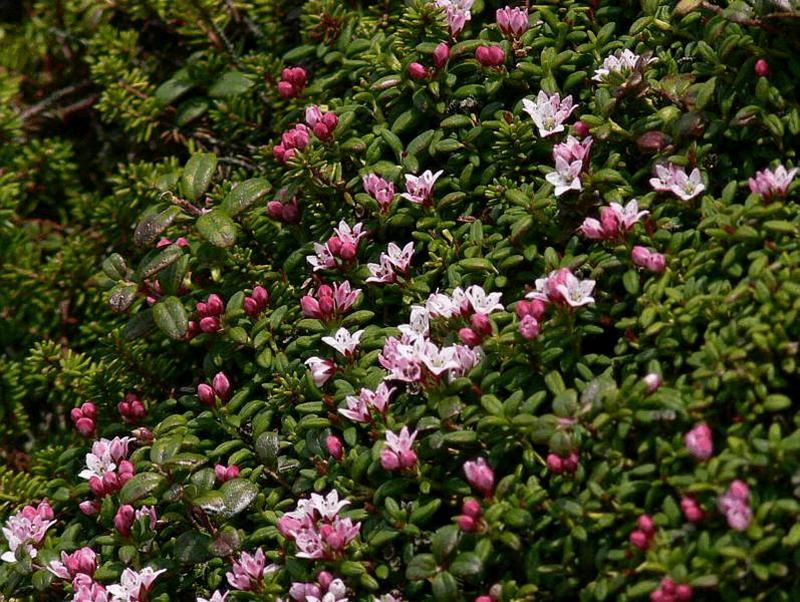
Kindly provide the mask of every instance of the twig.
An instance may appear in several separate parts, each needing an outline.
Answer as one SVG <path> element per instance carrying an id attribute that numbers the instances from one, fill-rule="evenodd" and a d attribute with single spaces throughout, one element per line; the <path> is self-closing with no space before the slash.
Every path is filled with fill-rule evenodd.
<path id="1" fill-rule="evenodd" d="M 85 80 L 56 91 L 46 98 L 38 103 L 29 107 L 21 113 L 21 119 L 25 121 L 48 108 L 59 100 L 69 95 L 82 90 L 91 85 L 91 81 Z"/>

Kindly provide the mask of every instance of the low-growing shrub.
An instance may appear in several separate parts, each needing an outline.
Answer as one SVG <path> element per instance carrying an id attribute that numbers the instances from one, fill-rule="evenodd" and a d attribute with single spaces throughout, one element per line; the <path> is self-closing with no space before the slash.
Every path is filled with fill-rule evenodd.
<path id="1" fill-rule="evenodd" d="M 0 468 L 0 512 L 4 521 L 0 589 L 14 599 L 145 600 L 581 600 L 798 599 L 800 425 L 797 412 L 800 287 L 796 155 L 800 125 L 800 12 L 791 0 L 557 2 L 504 4 L 482 0 L 349 1 L 207 0 L 23 1 L 1 9 L 0 61 L 0 247 L 2 251 L 0 391 L 4 467 Z"/>

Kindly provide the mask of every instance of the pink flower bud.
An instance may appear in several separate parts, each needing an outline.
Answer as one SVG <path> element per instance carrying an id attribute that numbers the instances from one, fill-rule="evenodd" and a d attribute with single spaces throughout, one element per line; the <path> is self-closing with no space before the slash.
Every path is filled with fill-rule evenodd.
<path id="1" fill-rule="evenodd" d="M 128 475 L 132 476 L 135 472 L 135 468 L 133 464 L 128 460 L 122 460 L 119 462 L 118 471 L 121 479 L 125 479 L 129 478 Z"/>
<path id="2" fill-rule="evenodd" d="M 213 389 L 222 401 L 227 401 L 230 391 L 230 384 L 228 379 L 224 372 L 218 372 L 213 378 L 212 383 Z"/>
<path id="3" fill-rule="evenodd" d="M 295 88 L 290 82 L 284 81 L 279 82 L 277 87 L 279 95 L 283 98 L 288 99 L 293 97 L 297 94 L 295 92 Z"/>
<path id="4" fill-rule="evenodd" d="M 706 424 L 702 423 L 697 425 L 685 435 L 684 441 L 688 451 L 695 458 L 699 460 L 706 460 L 713 455 L 713 439 L 711 430 Z"/>
<path id="5" fill-rule="evenodd" d="M 224 483 L 227 479 L 227 472 L 226 467 L 220 464 L 216 464 L 214 468 L 215 475 L 217 482 Z"/>
<path id="6" fill-rule="evenodd" d="M 487 46 L 483 45 L 476 48 L 475 56 L 480 64 L 485 67 L 495 67 L 501 65 L 505 60 L 505 53 L 502 47 L 498 46 Z"/>
<path id="7" fill-rule="evenodd" d="M 104 474 L 102 480 L 105 491 L 110 492 L 116 491 L 120 487 L 120 483 L 119 476 L 114 472 L 109 471 Z"/>
<path id="8" fill-rule="evenodd" d="M 576 121 L 573 125 L 574 131 L 577 137 L 583 138 L 590 134 L 590 130 L 587 124 L 581 121 Z"/>
<path id="9" fill-rule="evenodd" d="M 764 77 L 768 76 L 770 71 L 768 62 L 764 58 L 758 59 L 754 66 L 754 70 L 757 76 Z"/>
<path id="10" fill-rule="evenodd" d="M 655 530 L 655 526 L 653 521 L 650 516 L 645 514 L 646 515 L 641 515 L 638 519 L 637 524 L 640 530 L 649 535 L 653 534 Z"/>
<path id="11" fill-rule="evenodd" d="M 313 126 L 313 132 L 319 139 L 324 141 L 329 139 L 332 135 L 332 130 L 324 122 L 320 121 Z"/>
<path id="12" fill-rule="evenodd" d="M 248 296 L 244 299 L 243 303 L 243 307 L 248 316 L 253 317 L 257 316 L 261 312 L 258 304 L 253 298 Z"/>
<path id="13" fill-rule="evenodd" d="M 125 537 L 129 537 L 131 533 L 131 528 L 133 524 L 135 516 L 135 510 L 131 505 L 125 504 L 120 506 L 113 520 L 114 525 L 118 532 Z"/>
<path id="14" fill-rule="evenodd" d="M 488 497 L 492 495 L 494 483 L 494 474 L 492 469 L 488 464 L 485 459 L 481 457 L 474 461 L 468 461 L 464 463 L 464 471 L 468 481 L 473 487 Z"/>
<path id="15" fill-rule="evenodd" d="M 693 523 L 700 522 L 704 517 L 704 513 L 695 500 L 689 497 L 682 497 L 680 501 L 681 509 L 687 521 Z"/>
<path id="16" fill-rule="evenodd" d="M 603 235 L 607 237 L 616 236 L 619 232 L 621 223 L 618 214 L 609 206 L 605 206 L 600 209 L 600 219 Z"/>
<path id="17" fill-rule="evenodd" d="M 400 466 L 403 468 L 411 468 L 416 464 L 417 460 L 417 456 L 414 450 L 411 449 L 407 450 L 403 450 L 399 452 Z"/>
<path id="18" fill-rule="evenodd" d="M 655 391 L 661 386 L 662 382 L 661 375 L 654 373 L 649 373 L 642 379 L 645 383 L 648 394 Z"/>
<path id="19" fill-rule="evenodd" d="M 480 335 L 475 332 L 470 328 L 465 327 L 458 330 L 459 337 L 465 344 L 472 347 L 480 345 L 482 341 Z"/>
<path id="20" fill-rule="evenodd" d="M 457 517 L 457 521 L 459 528 L 463 531 L 468 533 L 473 532 L 477 530 L 477 524 L 476 520 L 472 517 L 465 515 L 461 515 Z"/>
<path id="21" fill-rule="evenodd" d="M 519 327 L 520 334 L 527 340 L 533 340 L 540 334 L 540 326 L 538 321 L 531 315 L 525 315 L 520 322 Z"/>
<path id="22" fill-rule="evenodd" d="M 284 204 L 282 208 L 282 214 L 281 216 L 284 222 L 291 224 L 298 222 L 300 215 L 298 205 L 296 201 Z"/>
<path id="23" fill-rule="evenodd" d="M 320 313 L 320 317 L 327 319 L 333 315 L 335 307 L 335 303 L 333 297 L 329 296 L 320 296 L 319 302 L 318 304 Z"/>
<path id="24" fill-rule="evenodd" d="M 693 596 L 693 588 L 688 584 L 680 584 L 676 586 L 674 595 L 677 602 L 687 602 L 691 600 Z"/>
<path id="25" fill-rule="evenodd" d="M 252 290 L 251 297 L 263 308 L 267 306 L 269 296 L 268 292 L 263 286 L 257 285 Z"/>
<path id="26" fill-rule="evenodd" d="M 436 68 L 440 69 L 445 66 L 450 56 L 450 49 L 448 45 L 444 42 L 437 45 L 433 53 L 433 63 Z"/>
<path id="27" fill-rule="evenodd" d="M 480 504 L 477 500 L 473 499 L 468 499 L 463 502 L 462 507 L 462 513 L 467 516 L 477 519 L 482 515 L 482 509 Z"/>
<path id="28" fill-rule="evenodd" d="M 224 310 L 224 303 L 220 297 L 216 294 L 211 294 L 207 299 L 206 303 L 208 311 L 211 315 L 220 315 Z"/>
<path id="29" fill-rule="evenodd" d="M 408 67 L 408 71 L 410 78 L 416 80 L 420 80 L 424 79 L 428 76 L 428 72 L 426 68 L 421 64 L 417 62 L 411 62 Z"/>
<path id="30" fill-rule="evenodd" d="M 747 485 L 744 481 L 737 479 L 730 484 L 729 489 L 729 494 L 733 497 L 738 499 L 744 502 L 747 502 L 749 498 L 749 489 Z"/>
<path id="31" fill-rule="evenodd" d="M 277 220 L 280 220 L 282 217 L 282 211 L 283 205 L 280 201 L 276 200 L 272 200 L 267 203 L 267 212 L 270 218 Z"/>
<path id="32" fill-rule="evenodd" d="M 80 417 L 75 424 L 77 430 L 81 436 L 88 438 L 92 436 L 94 432 L 95 428 L 95 423 L 92 419 L 84 417 Z"/>
<path id="33" fill-rule="evenodd" d="M 630 535 L 630 541 L 633 546 L 641 550 L 646 550 L 649 546 L 650 542 L 650 538 L 643 532 L 639 530 L 634 530 Z"/>
<path id="34" fill-rule="evenodd" d="M 199 323 L 201 330 L 205 333 L 211 334 L 220 331 L 220 322 L 218 318 L 214 317 L 207 316 L 202 318 Z"/>
<path id="35" fill-rule="evenodd" d="M 663 578 L 660 584 L 660 588 L 665 594 L 670 595 L 674 595 L 676 588 L 675 582 L 668 578 Z"/>
<path id="36" fill-rule="evenodd" d="M 631 256 L 633 261 L 635 265 L 646 268 L 651 255 L 650 251 L 646 248 L 642 246 L 634 246 L 632 250 Z"/>
<path id="37" fill-rule="evenodd" d="M 87 500 L 80 503 L 79 508 L 84 515 L 89 516 L 94 516 L 99 513 L 101 506 L 99 502 L 95 501 L 91 501 Z"/>
<path id="38" fill-rule="evenodd" d="M 563 464 L 565 472 L 573 473 L 577 470 L 578 466 L 579 460 L 578 454 L 574 452 L 570 452 L 570 453 L 567 457 L 563 459 Z"/>
<path id="39" fill-rule="evenodd" d="M 73 408 L 70 412 L 70 416 L 73 422 L 74 423 L 78 423 L 76 422 L 82 418 L 83 418 L 83 414 L 80 408 L 76 407 L 77 408 Z"/>
<path id="40" fill-rule="evenodd" d="M 551 453 L 547 455 L 546 461 L 547 467 L 549 471 L 555 474 L 561 474 L 564 470 L 562 458 L 556 454 Z"/>
<path id="41" fill-rule="evenodd" d="M 491 596 L 486 595 L 482 595 L 475 598 L 474 602 L 493 602 L 493 600 Z"/>
<path id="42" fill-rule="evenodd" d="M 482 335 L 489 335 L 492 331 L 491 323 L 487 315 L 480 313 L 474 313 L 470 319 L 470 323 L 473 329 L 476 332 Z"/>
<path id="43" fill-rule="evenodd" d="M 323 589 L 327 590 L 334 579 L 334 576 L 330 572 L 326 571 L 321 571 L 317 577 L 317 581 Z"/>
<path id="44" fill-rule="evenodd" d="M 655 273 L 659 273 L 663 271 L 666 267 L 666 260 L 664 255 L 660 253 L 652 252 L 649 258 L 646 262 L 646 268 L 651 271 Z"/>
<path id="45" fill-rule="evenodd" d="M 211 406 L 215 405 L 216 400 L 214 391 L 211 386 L 205 383 L 200 383 L 197 388 L 197 394 L 201 402 L 206 405 Z"/>
<path id="46" fill-rule="evenodd" d="M 331 254 L 335 255 L 339 255 L 341 250 L 342 245 L 342 241 L 338 236 L 334 235 L 329 238 L 326 244 Z"/>
<path id="47" fill-rule="evenodd" d="M 272 150 L 275 157 L 279 162 L 284 163 L 288 160 L 286 149 L 283 145 L 275 145 Z"/>
<path id="48" fill-rule="evenodd" d="M 92 476 L 89 480 L 89 486 L 92 493 L 98 497 L 103 497 L 106 493 L 106 489 L 101 478 L 97 476 Z"/>
<path id="49" fill-rule="evenodd" d="M 85 402 L 81 407 L 82 414 L 86 417 L 94 420 L 97 414 L 96 410 L 96 406 L 91 402 Z"/>
<path id="50" fill-rule="evenodd" d="M 342 259 L 349 261 L 355 258 L 357 249 L 355 244 L 351 242 L 348 242 L 341 245 L 341 249 L 339 254 Z"/>
<path id="51" fill-rule="evenodd" d="M 333 435 L 329 435 L 326 439 L 326 446 L 328 453 L 336 459 L 336 460 L 341 461 L 343 457 L 343 445 L 341 440 L 337 436 Z"/>
<path id="52" fill-rule="evenodd" d="M 390 471 L 397 470 L 400 466 L 400 460 L 397 454 L 388 448 L 385 448 L 381 451 L 380 456 L 381 464 L 383 468 Z"/>

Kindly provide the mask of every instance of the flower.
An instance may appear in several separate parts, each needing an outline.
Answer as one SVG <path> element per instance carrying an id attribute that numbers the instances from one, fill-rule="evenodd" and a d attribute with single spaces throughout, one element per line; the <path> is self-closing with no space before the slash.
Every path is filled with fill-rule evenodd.
<path id="1" fill-rule="evenodd" d="M 360 339 L 364 331 L 360 330 L 351 334 L 346 328 L 342 327 L 332 336 L 323 337 L 322 341 L 326 343 L 335 349 L 341 354 L 345 356 L 352 355 L 358 347 Z"/>
<path id="2" fill-rule="evenodd" d="M 107 473 L 115 471 L 119 462 L 127 457 L 129 443 L 133 440 L 131 437 L 116 437 L 111 440 L 103 438 L 93 443 L 91 452 L 86 455 L 86 468 L 77 475 L 88 480 L 94 477 L 102 479 Z"/>
<path id="3" fill-rule="evenodd" d="M 48 529 L 55 523 L 53 511 L 47 500 L 41 502 L 35 507 L 31 505 L 27 505 L 16 514 L 8 518 L 2 532 L 8 543 L 9 549 L 0 556 L 4 562 L 17 562 L 17 556 L 18 550 L 23 550 L 32 558 L 37 557 L 37 549 L 43 540 Z"/>
<path id="4" fill-rule="evenodd" d="M 311 372 L 313 381 L 317 387 L 323 386 L 336 370 L 336 366 L 332 361 L 314 356 L 306 360 L 305 363 L 309 368 Z"/>
<path id="5" fill-rule="evenodd" d="M 427 78 L 429 74 L 427 68 L 419 62 L 413 62 L 409 64 L 408 68 L 409 78 L 416 80 L 421 80 Z"/>
<path id="6" fill-rule="evenodd" d="M 586 218 L 580 228 L 581 233 L 589 239 L 609 240 L 623 236 L 643 217 L 650 212 L 645 210 L 639 211 L 637 199 L 632 199 L 626 206 L 613 202 L 609 206 L 601 208 L 601 220 Z"/>
<path id="7" fill-rule="evenodd" d="M 745 482 L 737 479 L 728 486 L 728 490 L 717 499 L 717 505 L 726 518 L 731 529 L 738 531 L 744 531 L 749 526 L 753 516 L 753 512 L 750 508 L 750 491 Z"/>
<path id="8" fill-rule="evenodd" d="M 591 295 L 595 286 L 595 280 L 580 280 L 568 271 L 564 276 L 564 281 L 556 283 L 556 290 L 559 294 L 559 299 L 562 300 L 571 307 L 579 307 L 587 304 L 594 303 L 594 299 Z"/>
<path id="9" fill-rule="evenodd" d="M 382 213 L 387 212 L 395 196 L 395 188 L 394 183 L 386 180 L 373 173 L 362 176 L 362 182 L 365 192 L 374 198 L 378 203 Z"/>
<path id="10" fill-rule="evenodd" d="M 604 59 L 602 67 L 595 70 L 595 73 L 592 79 L 599 82 L 605 82 L 613 72 L 626 77 L 634 69 L 642 69 L 647 65 L 658 59 L 654 58 L 645 59 L 625 48 L 622 52 L 610 55 Z"/>
<path id="11" fill-rule="evenodd" d="M 111 602 L 139 602 L 147 599 L 147 594 L 150 590 L 155 579 L 161 574 L 165 572 L 165 568 L 155 571 L 150 567 L 146 567 L 138 572 L 130 568 L 126 568 L 123 572 L 120 578 L 120 583 L 111 585 L 107 588 L 109 594 L 111 594 Z"/>
<path id="12" fill-rule="evenodd" d="M 483 457 L 479 457 L 477 460 L 464 462 L 463 469 L 466 477 L 470 485 L 487 497 L 491 496 L 493 492 L 494 480 L 494 472 Z"/>
<path id="13" fill-rule="evenodd" d="M 666 267 L 666 260 L 664 255 L 656 252 L 650 252 L 647 248 L 640 246 L 634 246 L 631 254 L 633 262 L 638 266 L 657 273 L 662 272 Z"/>
<path id="14" fill-rule="evenodd" d="M 475 53 L 475 57 L 482 66 L 487 67 L 497 67 L 501 65 L 505 62 L 505 52 L 501 46 L 491 45 L 482 45 L 477 47 Z"/>
<path id="15" fill-rule="evenodd" d="M 694 499 L 690 497 L 682 497 L 680 501 L 681 509 L 687 521 L 693 523 L 701 521 L 704 517 L 704 513 L 700 507 Z"/>
<path id="16" fill-rule="evenodd" d="M 306 258 L 307 262 L 312 265 L 313 271 L 335 268 L 337 265 L 333 254 L 327 244 L 314 243 L 313 247 L 314 249 L 315 255 L 308 255 Z"/>
<path id="17" fill-rule="evenodd" d="M 496 292 L 487 294 L 481 286 L 477 285 L 472 285 L 465 290 L 465 295 L 471 306 L 473 311 L 487 315 L 496 310 L 501 311 L 505 308 L 500 302 L 503 293 Z"/>
<path id="18" fill-rule="evenodd" d="M 694 168 L 688 176 L 683 168 L 670 163 L 666 166 L 660 165 L 656 165 L 655 169 L 657 177 L 651 178 L 650 183 L 655 190 L 665 192 L 670 192 L 677 196 L 683 200 L 689 200 L 702 192 L 705 188 L 698 168 Z"/>
<path id="19" fill-rule="evenodd" d="M 242 552 L 239 558 L 232 561 L 232 571 L 226 573 L 227 580 L 232 588 L 246 591 L 254 589 L 262 580 L 265 576 L 277 570 L 277 566 L 273 564 L 266 566 L 266 558 L 263 551 L 259 548 L 253 555 L 247 552 Z"/>
<path id="20" fill-rule="evenodd" d="M 580 191 L 582 188 L 580 177 L 583 167 L 583 163 L 580 159 L 569 163 L 563 157 L 559 156 L 555 160 L 555 171 L 548 173 L 544 178 L 555 187 L 555 195 L 560 196 L 570 190 Z"/>
<path id="21" fill-rule="evenodd" d="M 546 137 L 565 130 L 564 122 L 579 105 L 573 105 L 572 95 L 568 96 L 562 100 L 559 93 L 549 95 L 540 89 L 535 101 L 526 98 L 522 100 L 524 111 L 529 114 L 537 128 L 541 137 Z"/>
<path id="22" fill-rule="evenodd" d="M 447 43 L 441 41 L 435 48 L 432 57 L 434 65 L 438 70 L 445 66 L 450 56 L 450 49 Z"/>
<path id="23" fill-rule="evenodd" d="M 151 530 L 155 528 L 157 521 L 157 516 L 155 508 L 150 506 L 145 506 L 135 511 L 132 505 L 124 504 L 119 507 L 113 520 L 115 527 L 120 534 L 127 538 L 131 535 L 133 523 L 141 518 L 145 518 L 146 522 Z"/>
<path id="24" fill-rule="evenodd" d="M 278 85 L 278 91 L 281 97 L 286 98 L 292 98 L 297 96 L 302 92 L 306 85 L 307 81 L 307 72 L 301 67 L 284 68 L 281 75 L 281 80 Z"/>
<path id="25" fill-rule="evenodd" d="M 207 598 L 197 597 L 196 602 L 225 602 L 229 593 L 228 591 L 222 594 L 216 589 L 212 594 L 210 598 L 206 599 Z"/>
<path id="26" fill-rule="evenodd" d="M 301 308 L 305 316 L 321 319 L 327 321 L 336 316 L 341 315 L 351 308 L 359 296 L 361 289 L 352 289 L 348 280 L 341 283 L 334 283 L 333 287 L 322 285 L 316 290 L 316 299 L 313 291 L 301 298 Z"/>
<path id="27" fill-rule="evenodd" d="M 462 31 L 466 23 L 471 20 L 471 7 L 475 0 L 434 0 L 434 4 L 438 7 L 444 9 L 445 16 L 447 20 L 452 36 L 455 37 Z"/>
<path id="28" fill-rule="evenodd" d="M 339 500 L 337 491 L 333 490 L 325 497 L 318 494 L 312 494 L 310 499 L 299 500 L 296 510 L 284 514 L 278 521 L 278 530 L 288 539 L 294 542 L 298 550 L 297 557 L 314 559 L 331 558 L 338 556 L 341 552 L 358 534 L 361 524 L 353 523 L 351 519 L 338 517 L 338 513 L 346 505 L 350 503 L 346 500 Z"/>
<path id="29" fill-rule="evenodd" d="M 354 422 L 367 422 L 372 420 L 371 410 L 373 410 L 382 415 L 386 413 L 391 395 L 395 390 L 395 388 L 389 388 L 384 381 L 374 391 L 364 388 L 361 389 L 358 396 L 349 395 L 346 397 L 347 409 L 339 409 L 340 413 Z"/>
<path id="30" fill-rule="evenodd" d="M 568 163 L 577 160 L 582 161 L 585 167 L 589 152 L 593 142 L 592 136 L 588 136 L 581 140 L 569 135 L 564 143 L 556 144 L 553 149 L 553 155 L 554 159 L 560 156 Z"/>
<path id="31" fill-rule="evenodd" d="M 435 182 L 444 172 L 440 170 L 434 173 L 430 170 L 426 170 L 419 177 L 411 174 L 405 174 L 405 180 L 406 192 L 401 194 L 400 196 L 416 204 L 430 205 L 431 201 L 431 196 Z"/>
<path id="32" fill-rule="evenodd" d="M 47 568 L 53 574 L 63 579 L 72 580 L 76 575 L 81 574 L 87 575 L 91 577 L 96 569 L 96 554 L 90 547 L 82 547 L 71 554 L 61 551 L 61 560 L 54 560 L 48 563 Z"/>
<path id="33" fill-rule="evenodd" d="M 713 454 L 713 438 L 711 430 L 708 425 L 704 423 L 700 423 L 691 429 L 684 437 L 685 444 L 690 454 L 695 458 L 699 460 L 708 460 Z"/>
<path id="34" fill-rule="evenodd" d="M 776 197 L 782 197 L 786 195 L 787 190 L 799 168 L 794 168 L 787 170 L 783 165 L 779 165 L 774 171 L 767 169 L 757 172 L 755 176 L 749 179 L 748 182 L 751 192 L 760 196 L 765 200 L 771 200 Z"/>
<path id="35" fill-rule="evenodd" d="M 73 602 L 108 602 L 109 600 L 107 591 L 102 584 L 94 582 L 92 578 L 88 575 L 79 573 L 72 581 L 72 585 L 74 593 Z"/>
<path id="36" fill-rule="evenodd" d="M 218 482 L 223 483 L 238 477 L 240 472 L 238 466 L 234 464 L 227 466 L 227 467 L 221 464 L 216 464 L 214 468 L 215 477 Z"/>
<path id="37" fill-rule="evenodd" d="M 416 432 L 410 433 L 408 427 L 404 426 L 401 430 L 399 436 L 390 431 L 385 431 L 386 443 L 380 454 L 381 463 L 384 468 L 388 470 L 401 470 L 411 468 L 417 463 L 417 454 L 413 451 L 412 446 L 417 434 Z"/>
<path id="38" fill-rule="evenodd" d="M 536 318 L 530 315 L 526 315 L 520 320 L 519 327 L 519 331 L 523 338 L 527 340 L 533 340 L 539 335 L 540 329 L 539 323 Z"/>
<path id="39" fill-rule="evenodd" d="M 496 24 L 503 34 L 513 37 L 518 37 L 525 33 L 529 27 L 529 18 L 527 10 L 518 7 L 512 8 L 508 6 L 504 8 L 500 8 L 496 10 Z"/>

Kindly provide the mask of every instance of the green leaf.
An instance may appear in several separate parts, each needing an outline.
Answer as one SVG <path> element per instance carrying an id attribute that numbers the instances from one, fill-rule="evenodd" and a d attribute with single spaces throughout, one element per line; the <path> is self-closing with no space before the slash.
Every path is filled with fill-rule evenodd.
<path id="1" fill-rule="evenodd" d="M 142 260 L 139 266 L 138 271 L 140 278 L 144 279 L 149 278 L 179 259 L 184 253 L 182 249 L 176 244 L 172 244 L 147 254 Z"/>
<path id="2" fill-rule="evenodd" d="M 265 196 L 271 189 L 271 185 L 266 179 L 260 178 L 253 178 L 240 183 L 227 194 L 222 203 L 221 207 L 231 216 L 235 216 L 243 212 L 258 200 Z"/>
<path id="3" fill-rule="evenodd" d="M 420 554 L 413 557 L 407 566 L 405 575 L 408 580 L 415 581 L 425 579 L 436 573 L 437 569 L 437 565 L 433 554 Z"/>
<path id="4" fill-rule="evenodd" d="M 150 461 L 156 464 L 161 464 L 173 457 L 173 456 L 179 452 L 182 444 L 183 438 L 179 436 L 171 436 L 173 437 L 159 438 L 154 442 L 150 450 Z"/>
<path id="5" fill-rule="evenodd" d="M 436 575 L 432 583 L 432 587 L 434 598 L 437 602 L 449 602 L 458 599 L 458 585 L 454 577 L 450 573 L 445 571 Z"/>
<path id="6" fill-rule="evenodd" d="M 192 88 L 194 84 L 189 77 L 187 70 L 181 69 L 170 79 L 161 84 L 154 93 L 154 97 L 158 105 L 165 106 L 173 102 L 186 92 Z"/>
<path id="7" fill-rule="evenodd" d="M 234 70 L 226 73 L 209 88 L 208 95 L 212 98 L 221 98 L 243 94 L 254 84 L 249 78 L 239 71 Z"/>
<path id="8" fill-rule="evenodd" d="M 134 242 L 140 246 L 148 246 L 154 243 L 162 232 L 168 227 L 181 212 L 180 208 L 174 205 L 173 204 L 161 211 L 147 211 L 140 220 L 134 232 Z"/>
<path id="9" fill-rule="evenodd" d="M 200 197 L 208 188 L 217 165 L 217 157 L 212 153 L 200 153 L 192 156 L 187 162 L 182 172 L 180 181 L 182 194 L 190 200 L 194 200 Z"/>
<path id="10" fill-rule="evenodd" d="M 259 488 L 253 483 L 245 479 L 237 478 L 225 482 L 220 489 L 220 492 L 223 497 L 228 515 L 233 516 L 245 510 L 252 502 L 258 494 Z"/>
<path id="11" fill-rule="evenodd" d="M 472 552 L 465 552 L 458 555 L 450 565 L 449 569 L 455 576 L 460 577 L 470 576 L 479 574 L 481 572 L 483 564 L 479 556 Z"/>
<path id="12" fill-rule="evenodd" d="M 192 499 L 192 503 L 207 512 L 214 513 L 220 513 L 226 510 L 227 507 L 223 495 L 218 491 L 208 491 L 197 497 Z"/>
<path id="13" fill-rule="evenodd" d="M 135 299 L 139 287 L 135 284 L 122 282 L 112 288 L 109 295 L 109 305 L 112 311 L 120 313 L 127 311 Z"/>
<path id="14" fill-rule="evenodd" d="M 164 477 L 160 474 L 149 472 L 135 474 L 122 488 L 120 492 L 120 500 L 124 503 L 130 503 L 152 494 L 157 489 L 164 483 Z"/>
<path id="15" fill-rule="evenodd" d="M 102 266 L 103 272 L 111 279 L 116 281 L 121 280 L 127 277 L 128 271 L 127 263 L 121 255 L 117 253 L 113 253 L 103 261 Z"/>
<path id="16" fill-rule="evenodd" d="M 457 545 L 459 533 L 459 529 L 457 525 L 447 525 L 438 529 L 431 537 L 431 549 L 436 560 L 441 564 L 445 560 Z"/>
<path id="17" fill-rule="evenodd" d="M 181 339 L 185 336 L 188 329 L 188 317 L 184 307 L 178 298 L 172 296 L 161 299 L 153 307 L 153 318 L 157 326 L 171 338 L 176 340 Z"/>
<path id="18" fill-rule="evenodd" d="M 234 245 L 236 233 L 235 224 L 230 216 L 221 209 L 215 209 L 210 212 L 203 215 L 198 218 L 196 224 L 197 229 L 201 236 L 213 245 L 219 247 L 226 248 Z"/>
<path id="19" fill-rule="evenodd" d="M 183 564 L 196 564 L 205 560 L 208 555 L 208 549 L 213 539 L 209 535 L 196 531 L 188 531 L 179 535 L 175 542 L 176 559 Z"/>

